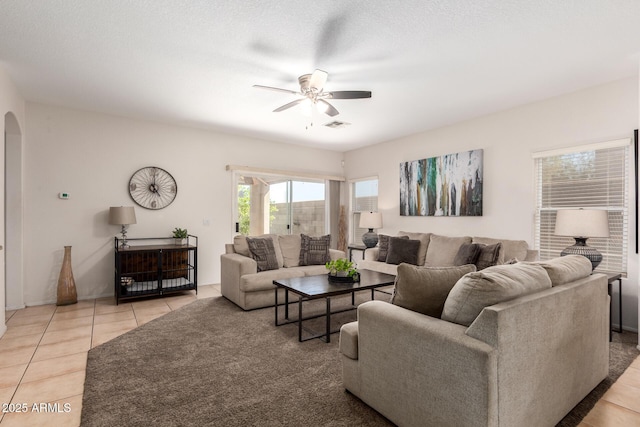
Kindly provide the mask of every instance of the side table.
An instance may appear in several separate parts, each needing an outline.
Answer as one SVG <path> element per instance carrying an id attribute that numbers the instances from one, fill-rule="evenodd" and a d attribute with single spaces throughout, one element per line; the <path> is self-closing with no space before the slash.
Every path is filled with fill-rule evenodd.
<path id="1" fill-rule="evenodd" d="M 357 250 L 362 252 L 362 259 L 364 259 L 365 253 L 368 248 L 363 244 L 350 244 L 349 243 L 348 248 L 349 261 L 352 261 L 352 254 L 353 250 Z"/>
<path id="2" fill-rule="evenodd" d="M 621 281 L 622 276 L 621 273 L 607 273 L 608 283 L 608 293 L 611 299 L 610 300 L 610 342 L 612 339 L 612 331 L 620 333 L 622 332 L 622 279 Z M 616 330 L 613 329 L 612 322 L 612 310 L 611 310 L 613 303 L 612 288 L 612 284 L 617 281 L 618 283 L 618 310 L 619 328 Z"/>

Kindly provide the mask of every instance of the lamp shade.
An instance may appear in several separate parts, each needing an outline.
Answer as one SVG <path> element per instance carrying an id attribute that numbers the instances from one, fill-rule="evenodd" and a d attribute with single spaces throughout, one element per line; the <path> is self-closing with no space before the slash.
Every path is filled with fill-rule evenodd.
<path id="1" fill-rule="evenodd" d="M 600 237 L 605 238 L 609 237 L 608 214 L 606 210 L 586 209 L 565 209 L 557 211 L 554 235 L 560 236 L 579 237 L 585 238 Z"/>
<path id="2" fill-rule="evenodd" d="M 109 224 L 118 225 L 125 225 L 136 224 L 136 220 L 135 211 L 133 206 L 122 206 L 118 207 L 110 207 L 109 214 Z"/>
<path id="3" fill-rule="evenodd" d="M 381 213 L 377 212 L 362 212 L 360 215 L 360 220 L 359 227 L 362 228 L 373 229 L 377 229 L 382 228 L 382 217 Z"/>

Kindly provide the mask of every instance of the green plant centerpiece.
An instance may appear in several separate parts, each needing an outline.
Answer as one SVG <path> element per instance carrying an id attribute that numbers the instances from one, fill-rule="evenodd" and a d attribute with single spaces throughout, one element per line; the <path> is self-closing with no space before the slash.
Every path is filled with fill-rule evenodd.
<path id="1" fill-rule="evenodd" d="M 357 270 L 354 265 L 354 263 L 344 258 L 340 258 L 338 259 L 329 261 L 324 265 L 329 271 L 329 278 L 341 281 L 351 282 L 355 282 L 359 281 L 359 274 Z"/>
<path id="2" fill-rule="evenodd" d="M 175 228 L 172 233 L 173 233 L 173 237 L 176 245 L 183 245 L 185 240 L 188 237 L 188 233 L 187 229 Z"/>

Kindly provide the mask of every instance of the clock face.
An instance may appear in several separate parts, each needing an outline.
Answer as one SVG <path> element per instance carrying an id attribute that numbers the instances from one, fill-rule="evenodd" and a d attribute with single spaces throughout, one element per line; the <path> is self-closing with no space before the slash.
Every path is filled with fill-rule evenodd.
<path id="1" fill-rule="evenodd" d="M 151 166 L 140 169 L 134 173 L 129 182 L 129 191 L 132 198 L 137 204 L 144 208 L 155 210 L 161 209 L 171 204 L 174 200 L 177 194 L 177 185 L 175 179 L 165 170 L 158 167 Z"/>

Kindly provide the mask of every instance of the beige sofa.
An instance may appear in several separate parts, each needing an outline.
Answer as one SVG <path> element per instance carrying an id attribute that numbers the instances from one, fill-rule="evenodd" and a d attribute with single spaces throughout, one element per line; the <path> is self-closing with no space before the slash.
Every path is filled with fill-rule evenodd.
<path id="1" fill-rule="evenodd" d="M 358 321 L 344 325 L 341 330 L 340 343 L 344 387 L 397 425 L 404 426 L 554 426 L 608 374 L 608 329 L 609 309 L 606 275 L 591 273 L 590 263 L 584 257 L 570 256 L 542 263 L 521 263 L 491 267 L 479 272 L 467 274 L 457 281 L 447 296 L 441 318 L 429 316 L 382 300 L 366 302 L 358 307 Z M 506 272 L 519 273 L 526 269 L 535 271 L 534 286 L 520 296 L 509 295 L 504 301 L 481 308 L 476 318 L 462 324 L 442 319 L 451 317 L 451 308 L 463 300 L 472 304 L 480 302 L 488 290 L 501 281 L 493 279 Z M 532 280 L 529 275 L 526 280 L 504 287 L 510 290 Z M 486 292 L 463 294 L 477 286 Z M 397 289 L 403 274 L 400 266 Z"/>
<path id="2" fill-rule="evenodd" d="M 299 266 L 299 260 L 301 245 L 301 235 L 282 235 L 268 234 L 259 237 L 268 237 L 273 241 L 278 265 L 277 269 L 258 272 L 258 264 L 250 255 L 245 236 L 235 236 L 234 243 L 225 245 L 225 254 L 221 254 L 221 294 L 245 310 L 273 306 L 275 301 L 275 289 L 274 280 L 324 274 L 328 273 L 324 264 Z M 330 259 L 346 258 L 346 254 L 342 251 L 329 248 Z M 284 301 L 284 290 L 279 299 Z"/>
<path id="3" fill-rule="evenodd" d="M 405 232 L 401 230 L 396 236 L 405 236 L 411 239 L 420 241 L 417 257 L 417 265 L 433 267 L 453 266 L 455 257 L 463 243 L 477 243 L 490 245 L 502 243 L 498 260 L 498 264 L 515 260 L 522 261 L 536 261 L 539 257 L 539 251 L 529 249 L 527 242 L 523 240 L 495 239 L 496 238 L 461 236 L 444 236 L 431 233 Z M 395 275 L 397 270 L 397 265 L 378 260 L 380 247 L 376 247 L 365 250 L 364 260 L 358 261 L 356 266 L 360 269 L 367 269 Z"/>

